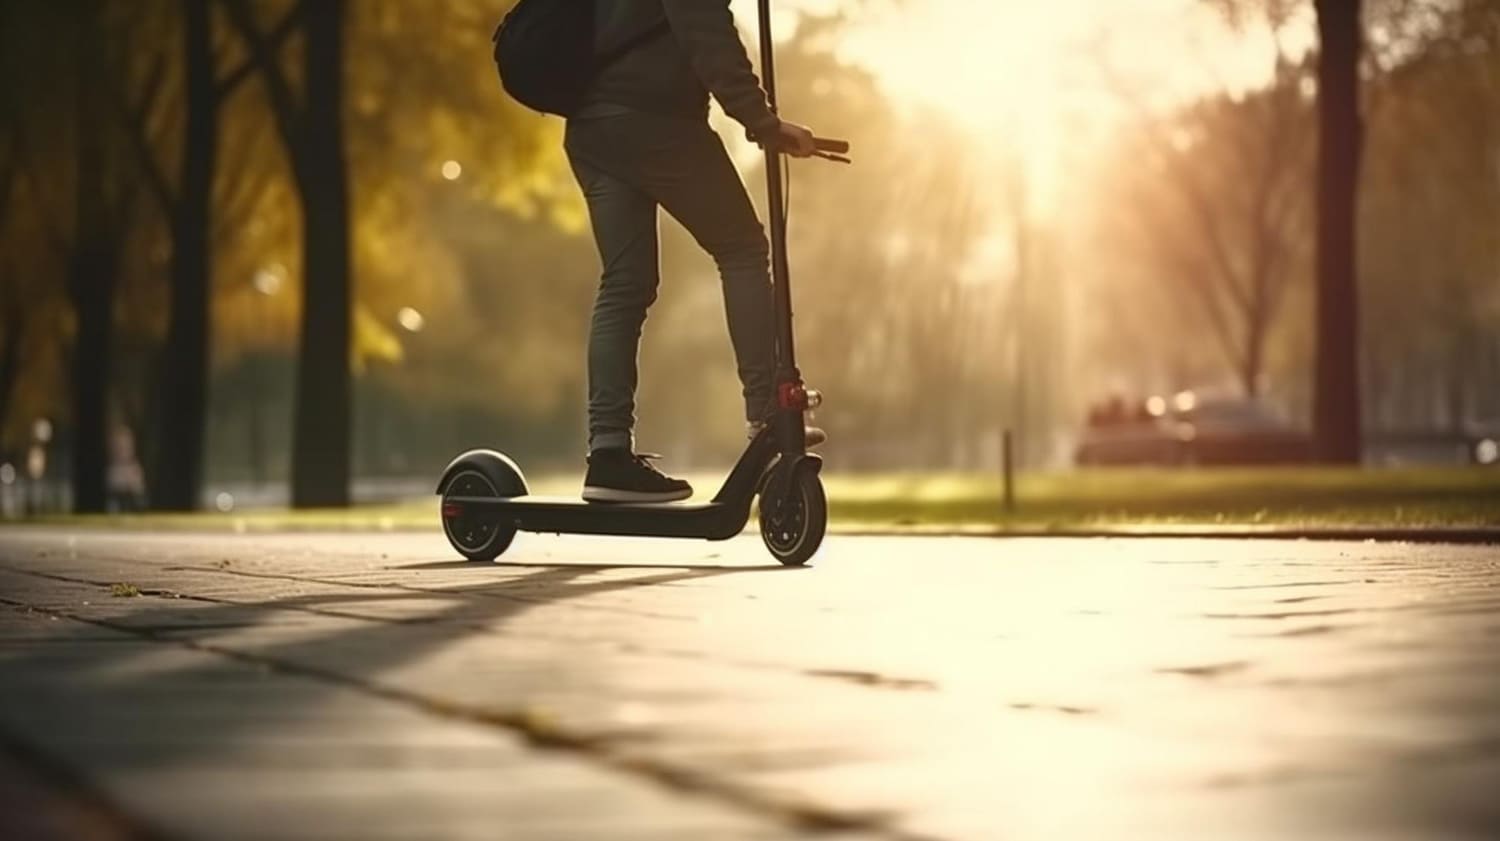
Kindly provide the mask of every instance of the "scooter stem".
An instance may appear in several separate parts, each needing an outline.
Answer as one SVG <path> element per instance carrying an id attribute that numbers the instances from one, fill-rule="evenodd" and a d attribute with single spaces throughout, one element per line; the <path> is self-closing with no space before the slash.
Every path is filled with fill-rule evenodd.
<path id="1" fill-rule="evenodd" d="M 777 383 L 799 380 L 796 367 L 789 282 L 789 268 L 786 250 L 786 221 L 782 174 L 783 160 L 775 142 L 765 142 L 765 147 L 771 267 L 776 318 Z M 770 0 L 759 0 L 759 29 L 762 78 L 771 111 L 777 112 L 777 99 L 773 40 L 771 34 Z"/>
<path id="2" fill-rule="evenodd" d="M 775 384 L 778 396 L 787 388 L 802 389 L 801 377 L 796 365 L 786 239 L 786 210 L 782 176 L 784 163 L 777 142 L 765 142 L 769 234 L 774 314 L 776 329 L 776 355 Z M 776 114 L 777 105 L 773 39 L 771 33 L 770 0 L 759 0 L 759 28 L 761 55 L 761 71 L 770 109 Z M 774 427 L 778 448 L 784 455 L 805 453 L 803 411 L 783 405 L 776 412 Z"/>

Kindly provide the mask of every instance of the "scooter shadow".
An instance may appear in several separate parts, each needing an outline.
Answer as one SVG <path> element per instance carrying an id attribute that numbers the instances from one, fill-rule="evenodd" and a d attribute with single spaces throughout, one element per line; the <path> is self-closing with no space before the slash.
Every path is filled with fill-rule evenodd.
<path id="1" fill-rule="evenodd" d="M 674 570 L 740 572 L 763 572 L 805 570 L 812 568 L 808 566 L 786 566 L 778 564 L 745 565 L 719 564 L 663 563 L 658 564 L 638 563 L 602 564 L 598 563 L 540 562 L 512 562 L 500 561 L 490 564 L 484 564 L 460 560 L 423 562 L 385 567 L 391 570 L 407 570 L 411 571 L 469 569 L 481 571 L 497 567 L 513 569 L 542 569 L 573 570 L 595 572 L 617 570 Z"/>

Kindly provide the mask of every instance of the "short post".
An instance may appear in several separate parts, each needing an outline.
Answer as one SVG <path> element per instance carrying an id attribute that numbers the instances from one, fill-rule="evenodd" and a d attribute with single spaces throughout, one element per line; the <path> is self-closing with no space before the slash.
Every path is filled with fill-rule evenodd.
<path id="1" fill-rule="evenodd" d="M 1007 428 L 1003 431 L 1002 450 L 1003 490 L 1003 501 L 1004 509 L 1007 514 L 1014 513 L 1015 507 L 1014 482 L 1013 434 L 1011 429 Z"/>

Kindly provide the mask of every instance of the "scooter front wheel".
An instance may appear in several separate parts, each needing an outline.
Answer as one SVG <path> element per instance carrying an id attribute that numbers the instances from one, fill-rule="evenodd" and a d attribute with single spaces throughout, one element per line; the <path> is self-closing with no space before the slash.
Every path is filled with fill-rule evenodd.
<path id="1" fill-rule="evenodd" d="M 811 472 L 800 472 L 787 486 L 783 499 L 769 499 L 762 495 L 759 510 L 759 523 L 761 535 L 767 548 L 780 563 L 787 566 L 800 566 L 806 564 L 819 548 L 826 531 L 827 519 L 826 496 L 818 474 Z"/>
<path id="2" fill-rule="evenodd" d="M 491 563 L 509 547 L 516 534 L 516 529 L 485 517 L 478 511 L 449 511 L 449 499 L 455 497 L 502 497 L 501 493 L 490 478 L 477 469 L 461 469 L 449 479 L 442 495 L 443 513 L 442 523 L 445 534 L 453 548 L 470 562 Z"/>

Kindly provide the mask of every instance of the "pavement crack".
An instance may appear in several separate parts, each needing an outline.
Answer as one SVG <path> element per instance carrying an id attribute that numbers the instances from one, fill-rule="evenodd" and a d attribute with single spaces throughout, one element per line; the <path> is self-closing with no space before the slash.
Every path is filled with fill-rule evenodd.
<path id="1" fill-rule="evenodd" d="M 217 567 L 183 566 L 182 570 L 226 575 L 248 578 L 285 581 L 373 590 L 391 590 L 437 596 L 452 595 L 452 591 L 435 590 L 392 582 L 361 582 L 274 573 L 263 573 Z M 574 609 L 674 621 L 690 621 L 690 617 L 597 605 L 575 605 L 569 607 Z M 465 595 L 496 599 L 530 605 L 544 605 L 552 603 L 549 599 L 530 597 L 522 594 L 473 589 L 464 591 Z"/>
<path id="2" fill-rule="evenodd" d="M 1021 711 L 1033 711 L 1054 712 L 1066 715 L 1092 715 L 1098 713 L 1098 709 L 1089 707 L 1026 702 L 1014 702 L 1007 705 L 1010 709 Z"/>
<path id="3" fill-rule="evenodd" d="M 938 685 L 933 681 L 887 676 L 873 671 L 832 669 L 804 669 L 768 661 L 734 658 L 716 658 L 699 651 L 609 641 L 605 643 L 621 651 L 642 656 L 714 663 L 730 667 L 797 675 L 879 688 L 906 691 L 937 691 Z M 308 605 L 219 598 L 157 588 L 145 588 L 138 591 L 140 596 L 152 596 L 211 604 L 285 611 L 381 624 L 411 626 L 452 627 L 492 634 L 495 629 L 487 623 L 444 617 L 390 617 Z M 435 596 L 452 595 L 443 591 L 420 588 L 363 584 L 353 584 L 292 576 L 229 572 L 250 577 L 385 590 L 393 589 Z M 106 588 L 116 586 L 107 581 L 10 567 L 0 563 L 0 569 L 19 574 L 70 583 Z M 168 626 L 150 626 L 154 630 L 176 632 L 226 630 L 253 627 L 255 623 L 194 623 Z M 547 634 L 528 631 L 531 638 L 574 644 L 588 641 L 564 634 Z M 178 571 L 225 572 L 218 569 L 199 567 L 176 567 Z"/>
<path id="4" fill-rule="evenodd" d="M 1354 627 L 1350 625 L 1314 624 L 1315 625 L 1301 626 L 1266 634 L 1248 635 L 1253 637 L 1268 638 L 1294 638 L 1316 636 L 1335 633 Z"/>
<path id="5" fill-rule="evenodd" d="M 129 811 L 85 773 L 25 740 L 0 729 L 0 772 L 11 762 L 19 765 L 26 777 L 33 777 L 38 790 L 9 790 L 6 794 L 24 796 L 26 809 L 53 819 L 30 825 L 33 832 L 50 824 L 50 831 L 34 837 L 61 838 L 70 831 L 78 833 L 75 837 L 99 841 L 173 841 L 176 837 Z M 0 825 L 17 831 L 17 826 L 8 820 L 0 820 Z M 7 798 L 7 805 L 21 806 L 23 801 Z M 20 837 L 33 837 L 20 828 Z M 13 781 L 3 781 L 7 788 L 13 788 Z M 19 827 L 29 827 L 25 821 Z"/>
<path id="6" fill-rule="evenodd" d="M 1218 663 L 1173 667 L 1167 667 L 1155 669 L 1157 674 L 1169 674 L 1204 679 L 1214 679 L 1246 670 L 1250 667 L 1250 663 L 1246 661 L 1228 661 Z"/>
<path id="7" fill-rule="evenodd" d="M 1360 612 L 1360 610 L 1352 608 L 1269 612 L 1229 613 L 1205 613 L 1200 616 L 1206 619 L 1255 619 L 1278 620 L 1346 615 Z"/>
<path id="8" fill-rule="evenodd" d="M 1352 579 L 1344 580 L 1319 580 L 1284 582 L 1264 584 L 1243 584 L 1214 586 L 1207 588 L 1213 590 L 1226 590 L 1231 591 L 1240 590 L 1280 589 L 1285 588 L 1318 586 L 1341 586 L 1363 582 Z"/>
<path id="9" fill-rule="evenodd" d="M 930 691 L 938 689 L 937 684 L 929 680 L 893 677 L 870 671 L 834 669 L 809 669 L 802 672 L 812 677 L 829 678 L 871 687 L 901 690 L 921 690 Z"/>
<path id="10" fill-rule="evenodd" d="M 628 750 L 629 740 L 613 740 L 608 734 L 572 729 L 536 708 L 523 706 L 500 709 L 459 703 L 301 662 L 283 660 L 158 630 L 92 617 L 59 608 L 34 605 L 0 595 L 0 603 L 161 643 L 214 655 L 288 675 L 317 680 L 418 709 L 432 715 L 505 729 L 538 749 L 559 750 L 680 792 L 708 797 L 755 816 L 775 820 L 799 831 L 811 833 L 865 832 L 896 841 L 935 841 L 931 836 L 921 835 L 893 826 L 898 816 L 888 811 L 840 809 L 743 784 L 701 770 Z M 39 576 L 78 583 L 90 583 L 53 574 L 33 573 Z"/>

